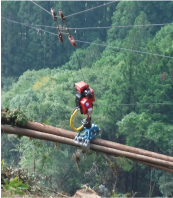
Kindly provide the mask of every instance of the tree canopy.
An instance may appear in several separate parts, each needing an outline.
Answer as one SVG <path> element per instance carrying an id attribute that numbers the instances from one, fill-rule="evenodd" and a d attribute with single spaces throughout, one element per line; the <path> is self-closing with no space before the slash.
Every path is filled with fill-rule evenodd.
<path id="1" fill-rule="evenodd" d="M 149 54 L 145 54 L 95 45 L 77 43 L 76 53 L 66 37 L 62 45 L 56 36 L 36 31 L 27 27 L 9 23 L 2 20 L 2 89 L 1 102 L 3 108 L 7 107 L 11 109 L 20 108 L 29 119 L 66 129 L 70 129 L 69 122 L 70 115 L 75 107 L 75 96 L 74 83 L 83 80 L 82 74 L 85 80 L 94 91 L 96 99 L 92 119 L 102 130 L 101 138 L 172 156 L 173 150 L 173 59 Z M 25 137 L 18 139 L 13 136 L 9 136 L 2 134 L 2 158 L 6 159 L 6 163 L 16 166 L 27 167 L 31 172 L 35 171 L 48 179 L 40 182 L 59 191 L 63 190 L 72 194 L 84 183 L 96 188 L 103 183 L 108 189 L 110 197 L 115 189 L 119 197 L 128 192 L 139 192 L 138 196 L 171 196 L 173 186 L 171 174 L 134 163 L 125 159 L 111 159 L 116 167 L 118 175 L 114 174 L 109 165 L 100 154 L 93 152 L 86 154 L 80 154 L 79 171 L 74 161 L 75 148 L 61 144 L 55 149 L 53 143 L 37 140 L 30 141 Z M 123 1 L 118 3 L 114 3 L 76 16 L 67 18 L 67 23 L 72 27 L 113 26 L 108 30 L 78 30 L 73 34 L 76 39 L 134 50 L 173 57 L 173 25 L 133 27 L 118 28 L 114 26 L 166 23 L 171 23 L 173 16 L 173 2 L 127 2 Z M 43 24 L 54 26 L 54 22 L 48 14 L 34 5 L 30 2 L 20 1 L 22 2 L 2 2 L 2 16 L 14 20 L 31 24 Z M 38 2 L 43 7 L 48 10 L 53 6 L 56 11 L 61 8 L 66 15 L 99 5 L 104 2 L 55 2 L 46 2 Z M 75 121 L 75 125 L 79 125 L 80 121 L 84 116 L 78 115 Z M 33 170 L 34 159 L 36 163 L 36 170 Z M 51 31 L 47 27 L 45 30 Z M 52 32 L 57 32 L 53 28 Z M 76 58 L 77 53 L 79 63 Z"/>

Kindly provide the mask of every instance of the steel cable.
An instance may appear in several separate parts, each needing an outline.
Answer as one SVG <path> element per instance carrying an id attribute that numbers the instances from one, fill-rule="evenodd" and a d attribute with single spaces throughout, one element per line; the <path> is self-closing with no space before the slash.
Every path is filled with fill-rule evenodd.
<path id="1" fill-rule="evenodd" d="M 108 45 L 94 43 L 92 42 L 83 41 L 79 40 L 75 40 L 75 41 L 85 43 L 92 44 L 100 46 L 113 48 L 116 49 L 120 49 L 128 51 L 132 51 L 138 53 L 148 54 L 152 55 L 157 56 L 168 58 L 169 58 L 173 59 L 173 57 L 169 56 L 162 55 L 158 54 L 151 53 L 149 52 L 145 52 L 137 50 L 135 50 L 124 48 L 117 47 Z M 40 27 L 39 29 L 32 26 L 27 25 L 23 23 L 18 22 L 8 19 L 7 19 L 3 17 L 0 17 L 10 22 L 21 24 L 37 30 L 39 30 L 44 32 L 49 33 L 53 35 L 56 35 L 57 37 L 57 34 L 44 30 L 42 30 Z"/>
<path id="2" fill-rule="evenodd" d="M 93 29 L 103 29 L 118 28 L 122 28 L 135 27 L 139 27 L 154 26 L 160 26 L 169 25 L 173 25 L 173 23 L 166 23 L 162 24 L 147 24 L 133 25 L 128 25 L 114 26 L 100 27 L 89 27 L 75 28 L 67 28 L 69 29 L 73 29 L 78 30 L 82 29 L 80 30 L 85 29 L 90 29 L 88 30 Z"/>
<path id="3" fill-rule="evenodd" d="M 173 103 L 137 103 L 123 104 L 104 104 L 98 103 L 94 105 L 99 106 L 129 106 L 144 105 L 173 105 Z"/>
<path id="4" fill-rule="evenodd" d="M 89 27 L 73 28 L 67 28 L 72 30 L 75 29 L 73 30 L 78 30 L 89 29 L 87 30 L 94 29 L 103 29 L 118 28 L 138 27 L 155 26 L 162 26 L 169 25 L 173 25 L 173 23 L 166 23 L 162 24 L 149 24 L 133 25 L 129 25 L 119 26 L 115 26 L 99 27 Z M 32 26 L 36 26 L 50 28 L 56 28 L 58 27 L 52 26 L 41 25 L 35 24 L 31 24 L 23 23 L 21 24 Z M 66 30 L 68 29 L 64 27 L 60 27 L 61 30 Z M 1 17 L 2 18 L 6 19 L 7 18 Z M 8 18 L 7 20 L 9 20 Z"/>
<path id="5" fill-rule="evenodd" d="M 92 10 L 97 8 L 111 4 L 116 2 L 119 0 L 114 0 L 116 1 L 110 2 L 105 4 L 105 3 L 99 6 L 93 7 L 79 12 L 66 16 L 66 18 L 72 16 L 82 13 Z"/>
<path id="6" fill-rule="evenodd" d="M 39 7 L 43 10 L 50 14 L 51 15 L 52 15 L 51 12 L 48 11 L 36 3 L 32 0 L 30 0 L 31 2 L 35 4 L 35 5 Z"/>
<path id="7" fill-rule="evenodd" d="M 154 54 L 154 53 L 147 52 L 136 50 L 135 50 L 124 48 L 117 47 L 108 45 L 93 43 L 94 42 L 89 42 L 85 41 L 75 40 L 77 42 L 81 42 L 91 44 L 97 45 L 105 47 L 111 47 L 109 48 L 119 49 L 123 50 L 130 51 L 138 53 L 141 53 L 153 55 L 163 57 L 169 58 L 173 59 L 173 57 L 169 56 L 162 55 L 158 54 Z"/>
<path id="8" fill-rule="evenodd" d="M 75 52 L 78 63 L 79 66 L 83 77 L 84 83 L 85 81 L 85 80 L 82 70 L 81 66 L 79 62 L 78 55 L 77 57 L 76 49 L 74 47 L 75 51 Z"/>

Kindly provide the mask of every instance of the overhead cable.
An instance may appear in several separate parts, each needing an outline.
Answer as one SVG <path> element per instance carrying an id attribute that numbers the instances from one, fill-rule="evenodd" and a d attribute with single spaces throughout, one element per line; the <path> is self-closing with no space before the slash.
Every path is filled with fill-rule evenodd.
<path id="1" fill-rule="evenodd" d="M 160 26 L 169 25 L 173 25 L 173 23 L 165 23 L 163 24 L 148 24 L 134 25 L 129 25 L 115 26 L 100 27 L 89 27 L 75 28 L 67 28 L 69 29 L 73 29 L 77 30 L 84 29 L 103 29 L 118 28 L 123 28 L 134 27 L 138 27 L 153 26 Z"/>
<path id="2" fill-rule="evenodd" d="M 115 26 L 99 27 L 89 27 L 73 28 L 67 28 L 69 29 L 73 30 L 72 29 L 78 30 L 82 29 L 80 30 L 85 29 L 103 29 L 118 28 L 138 27 L 153 26 L 162 26 L 169 25 L 173 25 L 173 23 L 165 23 L 163 24 L 149 24 L 133 25 L 129 25 L 119 26 Z M 23 24 L 31 26 L 36 26 L 50 28 L 56 28 L 54 29 L 58 28 L 54 26 L 50 26 L 42 25 L 34 24 L 22 23 Z M 64 27 L 60 27 L 61 30 L 66 30 L 66 28 Z M 5 17 L 4 19 L 6 19 Z"/>
<path id="3" fill-rule="evenodd" d="M 110 2 L 105 4 L 105 3 L 101 5 L 94 7 L 93 7 L 89 9 L 84 10 L 70 15 L 66 16 L 66 18 L 72 16 L 82 13 L 92 10 L 97 8 L 111 4 L 116 2 L 119 0 L 117 0 Z"/>
<path id="4" fill-rule="evenodd" d="M 132 51 L 138 53 L 148 54 L 162 57 L 169 58 L 173 59 L 173 57 L 169 56 L 162 55 L 158 54 L 154 54 L 154 53 L 147 52 L 136 50 L 135 50 L 124 48 L 117 47 L 108 45 L 94 43 L 92 42 L 83 41 L 79 40 L 75 40 L 76 42 L 80 42 L 85 43 L 92 44 L 105 47 L 109 47 L 111 48 L 124 50 L 128 51 Z M 57 37 L 57 34 L 44 30 L 43 31 L 40 27 L 39 29 L 35 27 L 23 24 L 23 23 L 18 22 L 8 19 L 7 19 L 3 17 L 0 17 L 10 22 L 21 24 L 37 30 L 38 30 L 52 34 L 52 35 L 56 35 Z"/>
<path id="5" fill-rule="evenodd" d="M 104 104 L 98 103 L 94 105 L 99 106 L 129 106 L 144 105 L 173 105 L 173 103 L 136 103 L 122 104 Z"/>
<path id="6" fill-rule="evenodd" d="M 51 15 L 52 15 L 51 12 L 50 12 L 39 5 L 32 0 L 30 0 L 30 1 L 39 7 L 43 10 L 50 14 Z"/>
<path id="7" fill-rule="evenodd" d="M 16 22 L 14 23 L 18 23 L 29 26 L 34 26 L 38 27 L 36 26 L 43 27 L 56 28 L 58 27 L 53 26 L 39 25 L 35 24 L 31 24 L 18 22 L 12 20 L 10 21 Z M 10 20 L 10 19 L 4 18 L 6 17 L 0 17 L 6 20 Z"/>
<path id="8" fill-rule="evenodd" d="M 82 71 L 81 64 L 79 62 L 78 56 L 77 55 L 75 47 L 74 50 L 75 48 L 75 53 L 78 63 L 79 66 L 82 74 L 83 80 L 85 83 L 85 79 Z"/>
<path id="9" fill-rule="evenodd" d="M 105 47 L 110 47 L 111 48 L 124 50 L 128 51 L 132 51 L 138 53 L 148 54 L 157 56 L 169 58 L 173 59 L 173 57 L 169 56 L 162 55 L 153 53 L 147 52 L 136 50 L 135 50 L 124 48 L 117 47 L 109 45 L 99 44 L 91 42 L 76 40 L 74 41 L 79 42 L 85 43 L 92 44 Z"/>
<path id="10" fill-rule="evenodd" d="M 2 17 L 1 18 L 9 22 L 20 24 L 34 29 L 37 30 L 49 33 L 50 34 L 58 36 L 57 35 L 57 34 L 44 30 L 40 28 L 37 28 L 33 26 L 27 25 L 24 23 L 22 23 L 15 21 Z"/>

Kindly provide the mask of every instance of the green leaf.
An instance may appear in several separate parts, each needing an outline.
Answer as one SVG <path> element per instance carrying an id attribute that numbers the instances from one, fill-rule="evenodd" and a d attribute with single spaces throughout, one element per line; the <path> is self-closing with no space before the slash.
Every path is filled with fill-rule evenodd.
<path id="1" fill-rule="evenodd" d="M 6 190 L 9 190 L 9 186 L 7 185 L 6 185 L 2 187 Z"/>
<path id="2" fill-rule="evenodd" d="M 4 158 L 1 162 L 1 171 L 4 163 Z"/>
<path id="3" fill-rule="evenodd" d="M 5 184 L 8 185 L 8 183 L 6 179 L 4 179 Z"/>
<path id="4" fill-rule="evenodd" d="M 16 184 L 16 188 L 17 187 L 22 184 L 22 180 L 21 180 Z"/>
<path id="5" fill-rule="evenodd" d="M 23 190 L 28 189 L 28 186 L 24 184 L 21 184 L 17 186 L 18 189 Z"/>
<path id="6" fill-rule="evenodd" d="M 17 191 L 18 192 L 14 192 L 16 193 L 14 194 L 25 195 L 25 193 L 21 191 Z"/>
<path id="7" fill-rule="evenodd" d="M 14 179 L 10 181 L 9 186 L 10 186 L 14 187 L 18 180 L 18 177 L 15 177 Z"/>

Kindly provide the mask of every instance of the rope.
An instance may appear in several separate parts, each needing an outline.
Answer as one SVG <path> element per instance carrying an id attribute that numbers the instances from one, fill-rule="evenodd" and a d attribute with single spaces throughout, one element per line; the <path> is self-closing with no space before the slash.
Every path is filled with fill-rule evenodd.
<path id="1" fill-rule="evenodd" d="M 84 10 L 70 15 L 66 16 L 66 18 L 72 16 L 82 13 L 95 9 L 100 7 L 105 6 L 109 4 L 111 4 L 118 1 L 119 0 L 114 0 L 116 1 L 110 2 L 105 4 L 105 3 L 99 6 L 93 7 L 89 9 Z"/>
<path id="2" fill-rule="evenodd" d="M 70 70 L 73 78 L 73 83 L 75 84 L 74 74 L 73 74 L 72 70 Z M 63 44 L 63 48 L 65 52 L 65 48 Z M 69 62 L 67 62 L 69 66 L 70 69 L 70 65 Z M 67 53 L 66 56 L 67 58 Z"/>
<path id="3" fill-rule="evenodd" d="M 44 30 L 39 28 L 39 29 L 33 26 L 27 25 L 24 23 L 22 23 L 15 21 L 2 17 L 1 18 L 9 22 L 20 24 L 34 29 L 41 31 L 46 32 L 50 34 L 58 36 L 57 35 L 57 34 Z"/>
<path id="4" fill-rule="evenodd" d="M 162 55 L 158 54 L 151 53 L 149 52 L 145 52 L 137 50 L 135 50 L 124 48 L 117 47 L 108 45 L 99 44 L 91 42 L 82 41 L 78 40 L 76 40 L 74 41 L 81 42 L 91 44 L 97 45 L 105 47 L 108 47 L 116 49 L 120 49 L 128 51 L 133 51 L 134 52 L 148 54 L 162 57 L 169 58 L 173 59 L 173 57 L 169 56 Z"/>
<path id="5" fill-rule="evenodd" d="M 157 105 L 155 104 L 160 105 L 173 105 L 173 103 L 137 103 L 123 104 L 111 104 L 113 105 L 109 104 L 98 104 L 100 103 L 94 105 L 99 106 L 130 106 L 143 105 Z"/>
<path id="6" fill-rule="evenodd" d="M 57 28 L 57 27 L 52 26 L 38 25 L 34 24 L 30 24 L 18 22 L 8 19 L 4 17 L 0 17 L 3 19 L 13 21 L 15 23 L 17 23 L 22 24 L 28 26 L 34 26 L 32 27 L 37 26 L 44 27 Z"/>
<path id="7" fill-rule="evenodd" d="M 134 25 L 130 25 L 118 26 L 114 26 L 100 27 L 89 27 L 75 28 L 67 28 L 69 29 L 73 29 L 77 30 L 78 28 L 78 30 L 82 29 L 80 30 L 85 29 L 102 29 L 117 28 L 123 28 L 134 27 L 138 27 L 153 26 L 160 26 L 169 25 L 173 25 L 173 23 L 166 23 L 162 24 L 148 24 Z"/>
<path id="8" fill-rule="evenodd" d="M 75 48 L 75 52 L 78 63 L 79 66 L 83 77 L 84 83 L 85 81 L 85 80 L 82 70 L 81 66 L 79 62 L 78 58 L 75 47 L 74 50 Z"/>
<path id="9" fill-rule="evenodd" d="M 52 15 L 51 12 L 48 11 L 36 3 L 32 0 L 30 0 L 31 2 L 35 4 L 35 5 L 39 7 L 43 10 L 50 14 L 51 15 Z"/>
<path id="10" fill-rule="evenodd" d="M 162 26 L 169 25 L 173 25 L 173 23 L 166 23 L 162 24 L 149 24 L 133 25 L 118 26 L 114 26 L 100 27 L 90 27 L 74 28 L 66 28 L 60 27 L 61 30 L 65 30 L 69 29 L 73 30 L 72 29 L 78 30 L 82 29 L 80 30 L 85 29 L 102 29 L 106 28 L 104 29 L 115 28 L 119 28 L 138 27 L 153 26 Z M 54 29 L 58 28 L 54 26 L 49 26 L 43 25 L 31 24 L 23 23 L 21 24 L 32 26 L 46 27 L 51 28 L 56 28 Z M 2 18 L 6 19 L 7 18 L 1 17 Z M 8 18 L 7 20 L 9 20 Z"/>
<path id="11" fill-rule="evenodd" d="M 81 42 L 91 44 L 97 45 L 105 47 L 108 47 L 116 49 L 120 49 L 129 51 L 133 51 L 134 52 L 148 54 L 158 56 L 166 58 L 170 58 L 173 59 L 173 57 L 169 56 L 159 55 L 161 54 L 156 54 L 148 52 L 144 52 L 142 51 L 129 49 L 117 47 L 108 45 L 99 44 L 85 41 L 76 40 L 74 41 Z M 37 30 L 38 30 L 54 35 L 58 36 L 57 35 L 57 34 L 44 30 L 43 30 L 39 28 L 39 29 L 32 26 L 26 25 L 23 23 L 18 22 L 8 19 L 7 19 L 3 17 L 1 17 L 1 18 L 6 20 L 10 22 L 21 24 Z"/>

